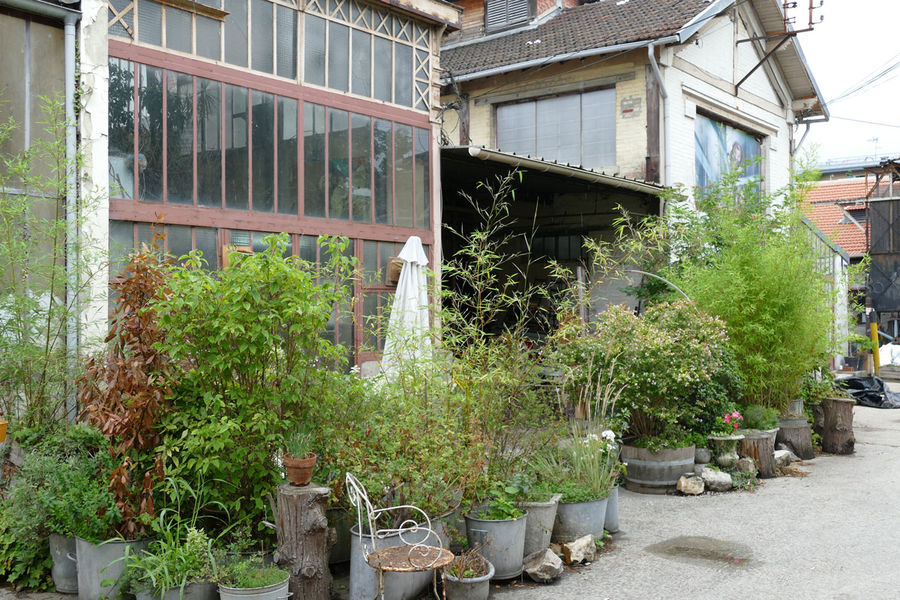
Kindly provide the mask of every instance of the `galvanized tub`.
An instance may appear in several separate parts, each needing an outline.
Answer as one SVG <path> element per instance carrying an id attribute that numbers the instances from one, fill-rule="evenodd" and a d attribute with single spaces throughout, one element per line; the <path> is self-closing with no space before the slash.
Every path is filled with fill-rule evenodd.
<path id="1" fill-rule="evenodd" d="M 288 576 L 284 581 L 268 586 L 257 588 L 236 588 L 219 585 L 219 595 L 221 600 L 287 600 L 291 595 L 288 590 L 290 580 Z"/>
<path id="2" fill-rule="evenodd" d="M 563 502 L 559 503 L 552 535 L 552 541 L 558 543 L 564 543 L 573 541 L 587 534 L 591 534 L 598 539 L 602 539 L 604 534 L 604 526 L 608 497 L 590 501 L 569 503 Z"/>
<path id="3" fill-rule="evenodd" d="M 147 548 L 147 541 L 108 541 L 101 544 L 95 544 L 76 536 L 76 549 L 78 565 L 78 600 L 98 600 L 101 595 L 114 600 L 119 594 L 119 583 L 125 567 L 125 561 L 126 547 L 132 552 L 139 552 Z M 114 582 L 111 586 L 101 586 L 103 580 L 110 580 Z"/>
<path id="4" fill-rule="evenodd" d="M 611 533 L 616 533 L 620 530 L 619 521 L 619 514 L 618 510 L 619 498 L 619 486 L 615 485 L 612 489 L 608 498 L 607 503 L 604 524 L 604 528 Z"/>
<path id="5" fill-rule="evenodd" d="M 523 564 L 527 513 L 517 519 L 501 520 L 488 520 L 476 518 L 469 515 L 465 516 L 467 537 L 470 547 L 477 547 L 482 555 L 493 565 L 495 570 L 494 579 L 509 579 L 519 576 L 523 570 Z"/>
<path id="6" fill-rule="evenodd" d="M 50 553 L 53 560 L 51 575 L 57 592 L 67 594 L 78 594 L 77 558 L 75 537 L 68 537 L 55 533 L 51 533 L 49 540 Z"/>
<path id="7" fill-rule="evenodd" d="M 350 571 L 349 594 L 350 600 L 371 600 L 377 596 L 377 572 L 367 564 L 360 544 L 361 540 L 358 524 L 350 527 Z M 432 581 L 434 573 L 430 570 L 418 573 L 402 573 L 384 572 L 384 600 L 411 600 L 418 597 Z M 404 545 L 408 542 L 413 543 L 425 543 L 429 545 L 437 545 L 437 540 L 423 531 L 416 534 L 404 533 L 404 542 L 397 533 L 377 539 L 378 548 L 384 548 Z M 364 534 L 361 539 L 371 551 L 373 537 L 369 534 Z M 438 521 L 433 521 L 432 526 L 440 532 L 441 528 Z"/>
<path id="8" fill-rule="evenodd" d="M 525 535 L 524 552 L 523 556 L 527 556 L 539 550 L 547 548 L 550 542 L 556 516 L 557 508 L 561 494 L 554 494 L 548 502 L 523 502 L 518 506 L 527 513 Z"/>
<path id="9" fill-rule="evenodd" d="M 457 578 L 453 576 L 445 568 L 443 576 L 445 594 L 447 600 L 487 600 L 490 593 L 490 580 L 494 577 L 495 569 L 493 565 L 485 559 L 489 569 L 488 573 L 484 576 L 473 578 Z"/>

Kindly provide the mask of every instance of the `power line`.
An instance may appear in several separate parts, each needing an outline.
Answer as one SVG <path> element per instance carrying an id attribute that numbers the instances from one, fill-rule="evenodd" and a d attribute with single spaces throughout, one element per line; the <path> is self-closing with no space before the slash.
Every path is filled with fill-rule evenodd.
<path id="1" fill-rule="evenodd" d="M 857 93 L 867 87 L 875 83 L 880 79 L 887 75 L 894 70 L 900 67 L 900 59 L 891 64 L 891 65 L 874 75 L 870 76 L 852 87 L 838 96 L 832 99 L 827 101 L 827 104 L 832 104 Z"/>
<path id="2" fill-rule="evenodd" d="M 900 124 L 893 124 L 877 122 L 870 121 L 857 119 L 853 118 L 831 115 L 831 119 L 835 119 L 849 121 L 865 124 L 877 126 L 896 128 L 900 128 Z"/>

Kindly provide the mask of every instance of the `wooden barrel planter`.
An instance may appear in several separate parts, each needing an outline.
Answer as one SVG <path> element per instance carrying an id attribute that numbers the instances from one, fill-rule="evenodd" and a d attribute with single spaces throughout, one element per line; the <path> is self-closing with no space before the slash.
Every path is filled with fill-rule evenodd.
<path id="1" fill-rule="evenodd" d="M 810 426 L 808 422 L 805 418 L 779 418 L 780 428 L 776 438 L 776 443 L 784 443 L 790 445 L 798 457 L 804 460 L 815 458 L 815 454 L 813 450 Z"/>
<path id="2" fill-rule="evenodd" d="M 695 449 L 694 445 L 671 449 L 663 449 L 658 452 L 654 453 L 646 449 L 623 444 L 621 452 L 621 461 L 627 464 L 625 480 L 625 486 L 628 490 L 641 493 L 665 494 L 669 489 L 674 489 L 679 479 L 683 474 L 693 471 Z"/>
<path id="3" fill-rule="evenodd" d="M 845 398 L 824 398 L 821 404 L 823 411 L 823 422 L 822 447 L 824 451 L 836 454 L 850 454 L 854 452 L 855 438 L 853 431 L 853 415 L 852 410 L 856 400 Z"/>

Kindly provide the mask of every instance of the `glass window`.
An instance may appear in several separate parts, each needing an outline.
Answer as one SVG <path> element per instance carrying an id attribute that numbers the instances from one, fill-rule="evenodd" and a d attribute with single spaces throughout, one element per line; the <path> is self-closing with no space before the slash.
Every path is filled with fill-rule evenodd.
<path id="1" fill-rule="evenodd" d="M 328 34 L 328 87 L 334 89 L 342 91 L 348 91 L 349 77 L 349 27 L 329 21 Z"/>
<path id="2" fill-rule="evenodd" d="M 372 36 L 366 32 L 358 30 L 353 30 L 352 35 L 352 92 L 359 95 L 368 96 L 371 94 L 371 41 Z"/>
<path id="3" fill-rule="evenodd" d="M 138 138 L 139 146 L 138 167 L 140 175 L 138 185 L 139 199 L 145 201 L 162 201 L 163 153 L 163 139 L 162 130 L 163 124 L 162 101 L 163 94 L 162 77 L 162 69 L 141 65 L 139 69 L 139 123 Z"/>
<path id="4" fill-rule="evenodd" d="M 300 249 L 299 250 L 299 255 L 301 259 L 310 263 L 316 264 L 318 260 L 317 249 L 318 249 L 316 236 L 305 235 L 301 235 L 299 242 Z"/>
<path id="5" fill-rule="evenodd" d="M 187 75 L 170 71 L 166 74 L 167 96 L 166 94 L 167 140 L 167 201 L 172 203 L 193 204 L 193 78 Z"/>
<path id="6" fill-rule="evenodd" d="M 134 248 L 134 230 L 133 223 L 129 221 L 121 221 L 111 220 L 109 224 L 109 248 L 110 274 L 119 274 L 124 267 L 127 258 Z"/>
<path id="7" fill-rule="evenodd" d="M 195 248 L 201 251 L 202 257 L 207 263 L 206 268 L 212 270 L 218 270 L 218 239 L 217 230 L 213 228 L 208 228 L 194 227 L 195 244 Z"/>
<path id="8" fill-rule="evenodd" d="M 413 152 L 412 127 L 404 124 L 395 124 L 395 144 L 394 149 L 395 167 L 394 178 L 396 213 L 396 225 L 412 227 L 414 223 L 413 194 Z"/>
<path id="9" fill-rule="evenodd" d="M 166 6 L 166 47 L 173 50 L 189 53 L 192 51 L 192 14 L 188 12 L 170 6 Z"/>
<path id="10" fill-rule="evenodd" d="M 202 206 L 222 207 L 222 163 L 221 94 L 222 84 L 218 82 L 197 78 L 197 168 L 198 204 Z"/>
<path id="11" fill-rule="evenodd" d="M 170 225 L 165 229 L 167 230 L 166 243 L 168 253 L 178 258 L 189 253 L 192 248 L 191 227 L 187 226 L 174 225 Z"/>
<path id="12" fill-rule="evenodd" d="M 150 44 L 162 46 L 162 7 L 159 3 L 152 0 L 138 0 L 138 35 L 139 41 Z"/>
<path id="13" fill-rule="evenodd" d="M 251 39 L 252 55 L 252 68 L 259 71 L 274 73 L 273 40 L 273 4 L 265 0 L 251 0 L 252 35 Z"/>
<path id="14" fill-rule="evenodd" d="M 406 106 L 412 106 L 412 75 L 413 71 L 412 62 L 412 48 L 406 44 L 394 43 L 394 103 Z"/>
<path id="15" fill-rule="evenodd" d="M 754 135 L 717 120 L 698 114 L 695 119 L 695 163 L 696 185 L 704 187 L 716 182 L 724 174 L 733 169 L 740 168 L 742 172 L 740 182 L 746 182 L 761 175 L 759 160 L 761 149 L 760 139 Z"/>
<path id="16" fill-rule="evenodd" d="M 110 58 L 109 65 L 109 157 L 110 194 L 115 197 L 130 199 L 134 198 L 134 175 L 136 164 L 134 153 L 134 63 L 120 59 Z"/>
<path id="17" fill-rule="evenodd" d="M 350 191 L 349 178 L 349 114 L 345 111 L 329 109 L 328 159 L 329 169 L 329 208 L 328 217 L 334 219 L 349 219 L 349 195 Z"/>
<path id="18" fill-rule="evenodd" d="M 225 174 L 225 198 L 226 208 L 241 209 L 248 209 L 249 181 L 248 126 L 248 92 L 246 88 L 229 85 L 225 85 Z"/>
<path id="19" fill-rule="evenodd" d="M 225 19 L 225 61 L 231 64 L 244 67 L 248 66 L 248 34 L 247 30 L 248 20 L 247 0 L 225 0 L 225 11 L 229 13 Z"/>
<path id="20" fill-rule="evenodd" d="M 373 130 L 373 176 L 374 198 L 375 222 L 382 224 L 393 224 L 393 187 L 392 183 L 393 167 L 393 145 L 392 122 L 375 118 Z"/>
<path id="21" fill-rule="evenodd" d="M 297 13 L 294 9 L 281 5 L 276 5 L 277 15 L 277 74 L 282 77 L 296 79 L 297 69 L 297 53 L 298 49 L 297 34 Z"/>
<path id="22" fill-rule="evenodd" d="M 318 105 L 307 103 L 304 106 L 304 211 L 307 216 L 318 217 L 325 217 L 325 107 Z"/>
<path id="23" fill-rule="evenodd" d="M 297 215 L 298 189 L 298 133 L 297 122 L 298 102 L 294 99 L 278 97 L 278 212 Z"/>
<path id="24" fill-rule="evenodd" d="M 254 91 L 252 95 L 253 102 L 252 129 L 253 210 L 265 212 L 274 212 L 274 180 L 275 172 L 274 149 L 274 116 L 275 108 L 273 95 L 261 92 Z"/>
<path id="25" fill-rule="evenodd" d="M 351 132 L 352 142 L 351 154 L 352 160 L 352 205 L 353 221 L 372 222 L 372 181 L 371 118 L 367 116 L 354 114 L 352 118 L 352 128 Z"/>
<path id="26" fill-rule="evenodd" d="M 321 18 L 306 14 L 305 19 L 304 75 L 304 80 L 309 83 L 320 85 L 325 85 L 326 33 L 326 21 Z"/>
<path id="27" fill-rule="evenodd" d="M 216 60 L 220 60 L 221 48 L 221 25 L 220 21 L 200 15 L 196 15 L 196 25 L 197 41 L 196 39 L 197 53 L 202 57 Z"/>
<path id="28" fill-rule="evenodd" d="M 393 71 L 392 62 L 392 41 L 376 36 L 373 41 L 374 85 L 374 91 L 373 95 L 375 99 L 390 102 L 392 99 L 392 90 L 393 82 L 392 75 Z"/>
<path id="29" fill-rule="evenodd" d="M 415 128 L 415 190 L 416 200 L 415 204 L 416 210 L 415 219 L 417 227 L 424 228 L 430 227 L 430 176 L 429 159 L 430 155 L 429 148 L 429 133 L 427 129 Z"/>

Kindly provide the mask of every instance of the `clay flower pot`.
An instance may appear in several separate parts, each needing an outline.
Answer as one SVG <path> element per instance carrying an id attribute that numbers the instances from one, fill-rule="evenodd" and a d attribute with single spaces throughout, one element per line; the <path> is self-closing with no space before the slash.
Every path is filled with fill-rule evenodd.
<path id="1" fill-rule="evenodd" d="M 0 417 L 0 443 L 4 442 L 6 438 L 7 432 L 8 421 Z"/>
<path id="2" fill-rule="evenodd" d="M 285 467 L 288 479 L 292 485 L 299 486 L 305 486 L 311 481 L 313 471 L 317 460 L 317 456 L 314 452 L 309 452 L 302 458 L 295 458 L 286 453 L 283 457 L 283 463 Z"/>

